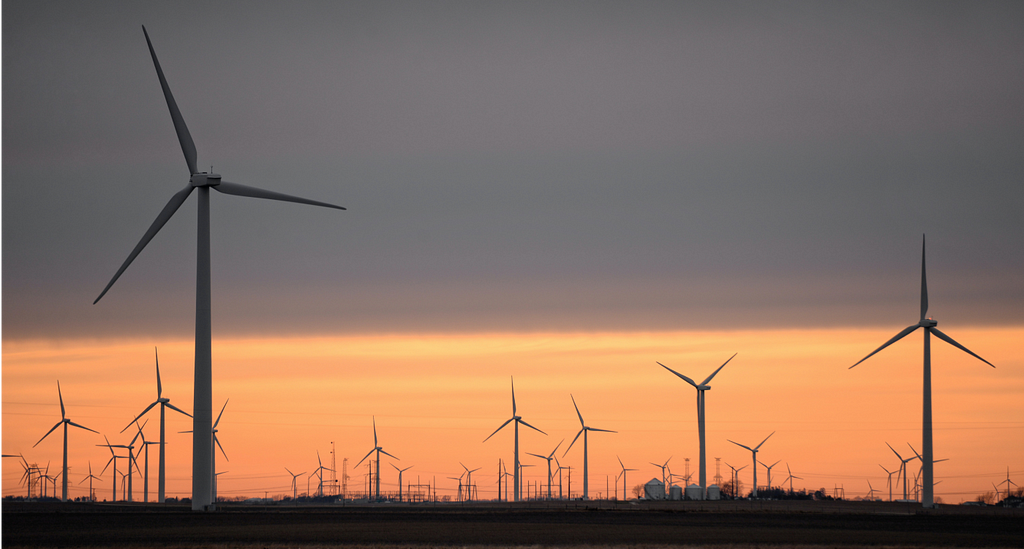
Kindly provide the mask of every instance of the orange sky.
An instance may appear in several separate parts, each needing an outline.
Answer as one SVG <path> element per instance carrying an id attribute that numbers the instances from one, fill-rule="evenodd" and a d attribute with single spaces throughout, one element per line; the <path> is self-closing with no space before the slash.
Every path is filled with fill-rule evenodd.
<path id="1" fill-rule="evenodd" d="M 782 462 L 773 472 L 774 483 L 785 477 L 786 462 L 802 480 L 795 488 L 844 487 L 848 498 L 867 493 L 867 478 L 877 490 L 884 490 L 886 477 L 879 464 L 891 469 L 899 465 L 885 442 L 903 453 L 909 441 L 920 451 L 921 397 L 921 336 L 918 332 L 852 370 L 846 369 L 900 329 L 623 333 L 434 334 L 275 339 L 214 339 L 214 414 L 230 398 L 219 433 L 230 462 L 218 457 L 221 497 L 289 494 L 290 478 L 284 470 L 312 472 L 318 449 L 325 462 L 335 441 L 340 472 L 343 457 L 349 457 L 350 488 L 362 490 L 365 468 L 351 469 L 372 447 L 371 416 L 375 416 L 382 448 L 402 459 L 382 464 L 382 490 L 397 490 L 397 473 L 388 463 L 408 468 L 404 481 L 437 482 L 439 494 L 454 494 L 461 463 L 483 469 L 474 475 L 481 497 L 494 497 L 497 459 L 512 460 L 512 427 L 481 443 L 511 415 L 509 376 L 515 376 L 518 411 L 526 421 L 549 434 L 521 431 L 521 454 L 527 481 L 543 483 L 544 462 L 525 453 L 547 454 L 565 438 L 556 456 L 573 470 L 573 491 L 581 491 L 582 440 L 562 459 L 564 449 L 580 427 L 569 396 L 574 395 L 587 424 L 619 433 L 592 433 L 590 440 L 591 496 L 605 492 L 606 477 L 616 478 L 619 455 L 628 468 L 630 486 L 661 474 L 650 462 L 670 461 L 673 472 L 683 474 L 687 456 L 695 473 L 698 460 L 694 390 L 655 364 L 657 360 L 693 378 L 703 379 L 736 351 L 740 354 L 718 374 L 707 397 L 709 478 L 714 475 L 714 456 L 739 467 L 750 463 L 750 453 L 725 441 L 729 438 L 751 446 L 776 431 L 758 455 L 764 463 Z M 156 397 L 152 346 L 159 345 L 164 396 L 188 412 L 192 407 L 192 341 L 64 341 L 5 341 L 3 348 L 3 453 L 23 453 L 29 461 L 59 472 L 62 446 L 59 429 L 35 448 L 31 447 L 60 417 L 55 384 L 59 378 L 69 419 L 107 435 L 117 445 L 128 440 L 117 432 Z M 1024 484 L 1024 364 L 1018 351 L 1024 328 L 943 328 L 946 333 L 998 366 L 994 369 L 941 342 L 933 342 L 933 391 L 936 459 L 950 459 L 936 466 L 936 494 L 949 504 L 973 498 L 1004 478 L 1008 465 L 1015 482 Z M 168 495 L 188 496 L 192 437 L 177 432 L 191 429 L 191 419 L 168 413 Z M 101 436 L 72 428 L 70 435 L 71 497 L 86 495 L 88 462 L 97 474 L 110 457 Z M 3 495 L 23 494 L 22 469 L 14 459 L 3 460 Z M 96 485 L 99 498 L 110 498 L 110 471 Z M 146 436 L 156 441 L 158 414 L 152 411 Z M 156 449 L 151 450 L 151 493 L 155 492 Z M 750 466 L 740 478 L 750 486 Z M 136 499 L 141 500 L 142 482 L 136 481 Z"/>

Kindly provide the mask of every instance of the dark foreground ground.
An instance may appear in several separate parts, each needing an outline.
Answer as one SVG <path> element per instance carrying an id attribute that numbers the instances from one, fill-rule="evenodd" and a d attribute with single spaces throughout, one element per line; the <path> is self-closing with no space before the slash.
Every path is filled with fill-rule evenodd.
<path id="1" fill-rule="evenodd" d="M 380 505 L 368 506 L 223 506 L 215 513 L 195 513 L 182 506 L 32 503 L 3 503 L 1 544 L 5 548 L 28 547 L 283 547 L 487 546 L 496 547 L 531 546 L 563 547 L 600 546 L 752 546 L 1024 547 L 1024 510 L 946 506 L 925 512 L 918 507 L 896 504 L 848 502 L 745 502 L 630 504 L 596 504 L 522 505 L 492 504 L 421 506 Z"/>

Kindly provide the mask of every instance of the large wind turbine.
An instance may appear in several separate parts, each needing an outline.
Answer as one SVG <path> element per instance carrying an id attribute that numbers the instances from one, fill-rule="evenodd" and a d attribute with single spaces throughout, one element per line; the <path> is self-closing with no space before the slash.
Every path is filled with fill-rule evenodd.
<path id="1" fill-rule="evenodd" d="M 482 442 L 484 442 L 493 436 L 511 422 L 514 422 L 514 469 L 513 486 L 514 501 L 520 501 L 521 490 L 520 477 L 519 442 L 519 423 L 546 435 L 546 433 L 527 423 L 516 413 L 516 405 L 514 393 L 514 379 L 512 379 L 512 409 L 513 413 L 512 417 L 505 422 Z"/>
<path id="2" fill-rule="evenodd" d="M 588 439 L 587 435 L 588 431 L 592 431 L 616 433 L 616 431 L 594 428 L 590 427 L 586 425 L 572 395 L 570 395 L 581 424 L 581 429 L 571 443 L 563 455 L 565 456 L 582 433 L 584 440 L 584 459 L 583 461 L 584 467 L 583 476 L 584 474 L 583 485 L 584 483 L 583 499 L 588 499 Z"/>
<path id="3" fill-rule="evenodd" d="M 155 347 L 156 374 L 157 386 L 157 400 L 152 403 L 130 423 L 121 431 L 122 433 L 135 422 L 142 418 L 148 411 L 158 404 L 160 405 L 160 429 L 159 452 L 158 477 L 158 503 L 164 503 L 165 499 L 165 408 L 169 408 L 191 418 L 191 415 L 178 408 L 171 404 L 169 399 L 162 396 L 162 387 L 160 374 L 157 348 Z M 148 456 L 147 458 L 147 471 L 148 469 Z"/>
<path id="4" fill-rule="evenodd" d="M 934 507 L 933 494 L 933 452 L 932 429 L 930 337 L 933 333 L 938 338 L 948 343 L 993 367 L 993 365 L 937 329 L 937 322 L 933 319 L 927 317 L 928 303 L 925 257 L 925 236 L 922 241 L 921 302 L 919 322 L 906 328 L 874 351 L 850 367 L 851 369 L 888 346 L 908 335 L 919 328 L 924 328 L 923 391 L 923 410 L 922 439 L 924 472 L 922 502 L 923 507 Z"/>
<path id="5" fill-rule="evenodd" d="M 773 432 L 759 444 L 753 448 L 746 446 L 730 440 L 728 441 L 751 451 L 753 459 L 753 485 L 752 498 L 757 498 L 757 473 L 756 475 L 758 461 L 756 457 L 758 449 L 775 433 Z"/>
<path id="6" fill-rule="evenodd" d="M 222 180 L 219 174 L 198 171 L 197 150 L 168 85 L 148 35 L 143 26 L 147 43 L 190 175 L 189 182 L 184 188 L 173 195 L 113 277 L 93 303 L 99 301 L 149 242 L 181 206 L 194 189 L 198 189 L 197 267 L 196 308 L 193 446 L 192 481 L 192 510 L 209 510 L 212 502 L 213 464 L 213 442 L 209 434 L 212 422 L 211 290 L 210 273 L 210 217 L 209 192 L 211 188 L 225 194 L 239 196 L 292 202 L 345 210 L 339 206 L 260 189 Z"/>
<path id="7" fill-rule="evenodd" d="M 60 426 L 64 425 L 63 434 L 63 449 L 62 492 L 61 501 L 66 503 L 68 491 L 68 478 L 67 473 L 68 469 L 67 454 L 67 441 L 68 425 L 76 427 L 99 434 L 98 432 L 73 422 L 66 417 L 65 410 L 60 389 L 59 381 L 57 382 L 58 390 L 58 394 L 61 408 L 62 420 L 55 424 L 33 447 L 33 448 L 40 443 L 50 434 Z"/>
<path id="8" fill-rule="evenodd" d="M 715 375 L 739 353 L 735 353 L 731 357 L 702 382 L 698 384 L 691 379 L 658 362 L 657 363 L 688 383 L 697 390 L 697 413 L 699 437 L 699 483 L 701 490 L 701 499 L 706 499 L 706 462 L 705 429 L 705 391 L 710 390 L 710 386 L 708 385 Z"/>
<path id="9" fill-rule="evenodd" d="M 356 468 L 368 457 L 375 452 L 377 452 L 375 470 L 376 479 L 375 482 L 375 500 L 380 501 L 380 454 L 382 453 L 398 460 L 398 458 L 387 452 L 382 449 L 378 442 L 375 426 L 375 416 L 373 420 L 374 444 L 374 448 L 356 464 Z"/>

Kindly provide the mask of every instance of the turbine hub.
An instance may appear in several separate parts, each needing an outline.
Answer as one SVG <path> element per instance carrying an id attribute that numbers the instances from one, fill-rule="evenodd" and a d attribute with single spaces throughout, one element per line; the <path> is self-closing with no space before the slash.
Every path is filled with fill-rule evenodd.
<path id="1" fill-rule="evenodd" d="M 169 403 L 169 398 L 163 397 L 164 398 L 159 398 L 158 401 L 160 403 Z"/>
<path id="2" fill-rule="evenodd" d="M 929 318 L 925 319 L 923 319 L 919 322 L 919 326 L 922 327 L 933 327 L 937 326 L 937 321 L 933 319 Z"/>
<path id="3" fill-rule="evenodd" d="M 190 182 L 193 187 L 215 186 L 220 184 L 221 180 L 221 175 L 207 172 L 202 172 L 191 175 Z"/>

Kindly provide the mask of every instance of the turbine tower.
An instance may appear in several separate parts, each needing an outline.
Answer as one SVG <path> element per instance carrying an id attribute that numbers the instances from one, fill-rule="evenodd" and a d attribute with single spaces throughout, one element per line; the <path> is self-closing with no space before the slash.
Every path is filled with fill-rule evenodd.
<path id="1" fill-rule="evenodd" d="M 60 426 L 63 425 L 63 448 L 62 491 L 61 501 L 66 503 L 68 491 L 68 480 L 67 441 L 68 425 L 89 431 L 99 434 L 98 432 L 73 422 L 66 417 L 65 410 L 59 383 L 57 381 L 59 401 L 61 408 L 62 420 L 55 424 L 33 447 L 35 447 L 50 434 Z"/>
<path id="2" fill-rule="evenodd" d="M 382 449 L 378 442 L 375 426 L 375 416 L 373 419 L 374 445 L 375 445 L 373 449 L 357 463 L 356 468 L 368 457 L 375 452 L 377 452 L 376 461 L 376 469 L 375 473 L 376 477 L 375 484 L 375 500 L 380 501 L 380 469 L 379 465 L 380 459 L 380 454 L 382 453 L 395 459 L 398 460 L 400 459 L 390 454 Z"/>
<path id="3" fill-rule="evenodd" d="M 514 393 L 514 379 L 512 379 L 512 417 L 505 422 L 482 442 L 485 442 L 503 428 L 511 422 L 514 422 L 514 462 L 513 493 L 514 501 L 520 501 L 521 492 L 520 473 L 519 446 L 519 425 L 521 424 L 545 435 L 546 433 L 527 423 L 516 413 L 516 405 Z"/>
<path id="4" fill-rule="evenodd" d="M 933 333 L 938 338 L 948 343 L 993 367 L 993 365 L 937 329 L 937 321 L 927 317 L 928 301 L 925 261 L 925 239 L 923 235 L 922 246 L 921 295 L 920 319 L 918 323 L 907 327 L 877 349 L 850 367 L 851 369 L 885 348 L 920 328 L 924 330 L 923 384 L 922 459 L 924 467 L 922 503 L 923 507 L 934 507 L 933 494 L 933 454 L 932 426 L 931 385 L 931 368 L 930 337 Z"/>
<path id="5" fill-rule="evenodd" d="M 219 174 L 198 171 L 196 147 L 173 97 L 145 28 L 143 27 L 148 46 L 171 118 L 189 170 L 189 182 L 184 188 L 173 195 L 113 277 L 93 303 L 98 302 L 194 190 L 198 190 L 196 317 L 195 332 L 195 353 L 192 482 L 192 509 L 197 511 L 210 510 L 213 496 L 213 442 L 209 435 L 212 423 L 212 356 L 210 256 L 210 189 L 230 195 L 292 202 L 344 210 L 339 206 L 264 190 L 222 180 Z"/>
<path id="6" fill-rule="evenodd" d="M 582 433 L 584 440 L 584 460 L 583 483 L 584 487 L 583 496 L 584 500 L 588 499 L 588 441 L 587 432 L 592 431 L 616 433 L 616 431 L 594 428 L 590 427 L 586 425 L 572 395 L 570 395 L 581 424 L 581 429 L 567 449 L 563 456 L 565 456 Z"/>
<path id="7" fill-rule="evenodd" d="M 728 441 L 751 451 L 753 459 L 753 487 L 752 498 L 757 498 L 757 474 L 756 474 L 758 462 L 756 456 L 759 449 L 775 432 L 769 435 L 759 444 L 753 448 L 743 445 L 730 440 Z"/>
<path id="8" fill-rule="evenodd" d="M 152 403 L 130 423 L 121 431 L 122 433 L 135 422 L 142 418 L 148 411 L 158 404 L 160 405 L 160 429 L 159 452 L 158 477 L 158 503 L 164 503 L 165 499 L 165 408 L 169 408 L 191 418 L 192 416 L 171 404 L 169 399 L 162 396 L 162 387 L 159 367 L 157 347 L 155 347 L 156 372 L 157 386 L 157 400 Z M 147 458 L 147 470 L 148 468 L 148 456 Z"/>
<path id="9" fill-rule="evenodd" d="M 703 381 L 699 384 L 695 383 L 692 379 L 677 372 L 658 362 L 657 363 L 666 369 L 685 381 L 697 390 L 697 414 L 699 437 L 699 482 L 702 500 L 706 498 L 706 456 L 705 433 L 705 392 L 710 389 L 709 383 L 718 372 L 735 357 L 739 353 L 735 353 L 731 357 Z"/>

